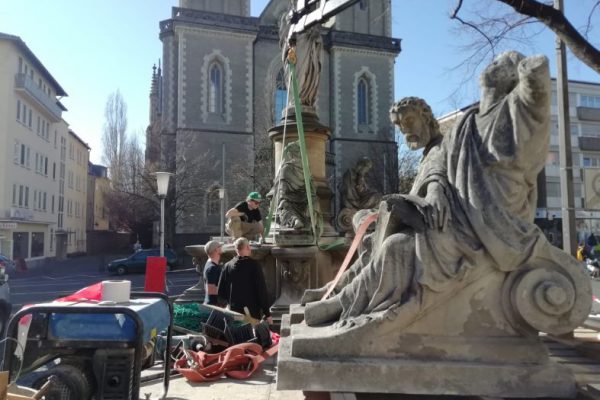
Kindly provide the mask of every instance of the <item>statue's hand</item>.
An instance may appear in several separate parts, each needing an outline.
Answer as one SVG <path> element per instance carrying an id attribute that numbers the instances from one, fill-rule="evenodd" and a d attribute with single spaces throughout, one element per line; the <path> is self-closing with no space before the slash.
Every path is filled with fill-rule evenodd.
<path id="1" fill-rule="evenodd" d="M 446 230 L 448 223 L 451 218 L 451 213 L 450 206 L 442 186 L 439 183 L 433 182 L 428 185 L 425 199 L 428 205 L 423 211 L 425 220 L 430 229 L 438 229 L 442 231 Z"/>

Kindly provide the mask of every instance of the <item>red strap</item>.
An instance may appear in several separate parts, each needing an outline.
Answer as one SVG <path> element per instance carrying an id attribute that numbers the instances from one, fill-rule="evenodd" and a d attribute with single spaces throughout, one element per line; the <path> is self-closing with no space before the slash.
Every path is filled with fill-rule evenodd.
<path id="1" fill-rule="evenodd" d="M 279 345 L 275 345 L 263 352 L 262 347 L 255 343 L 243 343 L 232 346 L 220 353 L 214 354 L 209 354 L 202 352 L 189 351 L 175 363 L 175 369 L 179 372 L 187 379 L 194 382 L 199 382 L 212 381 L 220 378 L 223 374 L 235 379 L 247 379 L 252 375 L 267 358 L 277 353 Z M 194 365 L 191 367 L 188 366 L 188 355 Z"/>
<path id="2" fill-rule="evenodd" d="M 325 300 L 331 293 L 341 278 L 343 274 L 349 266 L 352 259 L 356 251 L 370 224 L 374 222 L 378 218 L 378 213 L 371 214 L 361 223 L 349 250 L 336 276 L 325 294 L 321 300 Z"/>

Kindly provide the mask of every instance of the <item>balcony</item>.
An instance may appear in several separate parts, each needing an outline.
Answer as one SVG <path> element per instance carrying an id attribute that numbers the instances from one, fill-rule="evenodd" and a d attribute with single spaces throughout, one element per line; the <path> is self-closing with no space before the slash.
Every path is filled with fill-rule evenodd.
<path id="1" fill-rule="evenodd" d="M 38 86 L 28 75 L 19 72 L 15 77 L 15 90 L 21 93 L 29 100 L 38 104 L 45 115 L 52 123 L 55 123 L 61 121 L 62 111 L 56 100 L 51 98 L 41 89 Z"/>
<path id="2" fill-rule="evenodd" d="M 587 151 L 600 151 L 600 137 L 596 137 L 582 136 L 583 137 L 579 137 L 579 146 L 580 150 Z"/>
<path id="3" fill-rule="evenodd" d="M 577 107 L 577 116 L 580 120 L 589 121 L 593 121 L 600 122 L 600 108 L 582 107 Z"/>

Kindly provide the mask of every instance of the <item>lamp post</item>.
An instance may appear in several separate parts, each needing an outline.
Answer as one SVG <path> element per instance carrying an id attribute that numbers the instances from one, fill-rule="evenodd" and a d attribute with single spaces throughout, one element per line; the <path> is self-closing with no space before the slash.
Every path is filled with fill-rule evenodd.
<path id="1" fill-rule="evenodd" d="M 164 257 L 164 224 L 165 226 L 164 217 L 165 211 L 164 207 L 165 199 L 167 194 L 169 181 L 171 175 L 174 174 L 167 172 L 156 172 L 157 186 L 157 193 L 160 200 L 160 257 Z"/>
<path id="2" fill-rule="evenodd" d="M 225 189 L 220 187 L 219 192 L 220 206 L 221 210 L 220 214 L 221 221 L 220 226 L 221 224 L 221 232 L 220 230 L 221 238 L 221 242 L 225 241 L 224 240 L 224 230 L 225 220 L 224 222 L 225 216 L 224 205 L 225 193 Z"/>

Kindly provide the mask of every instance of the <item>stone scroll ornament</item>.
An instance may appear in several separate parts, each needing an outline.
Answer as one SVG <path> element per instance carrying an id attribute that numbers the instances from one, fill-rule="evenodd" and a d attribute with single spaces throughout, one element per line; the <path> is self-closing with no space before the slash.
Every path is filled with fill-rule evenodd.
<path id="1" fill-rule="evenodd" d="M 324 300 L 311 302 L 317 295 L 306 294 L 305 322 L 310 326 L 332 323 L 338 329 L 351 329 L 386 321 L 394 321 L 394 329 L 400 332 L 440 308 L 446 310 L 445 315 L 467 315 L 469 324 L 457 326 L 457 330 L 497 329 L 527 335 L 542 331 L 553 334 L 562 334 L 572 330 L 585 320 L 591 308 L 590 282 L 575 259 L 550 243 L 534 223 L 537 195 L 537 176 L 545 164 L 549 146 L 551 93 L 548 61 L 545 56 L 526 57 L 516 51 L 502 53 L 483 72 L 480 79 L 481 103 L 462 114 L 450 132 L 443 137 L 428 105 L 422 99 L 408 97 L 393 105 L 390 113 L 392 122 L 398 124 L 411 150 L 423 149 L 423 156 L 411 193 L 388 196 L 380 203 L 378 220 L 374 233 L 364 239 L 370 243 L 336 286 L 332 296 Z M 482 308 L 468 308 L 478 302 L 485 302 L 487 316 L 495 322 L 491 324 L 481 318 Z M 486 299 L 490 292 L 501 298 Z M 476 287 L 487 288 L 475 293 Z"/>

